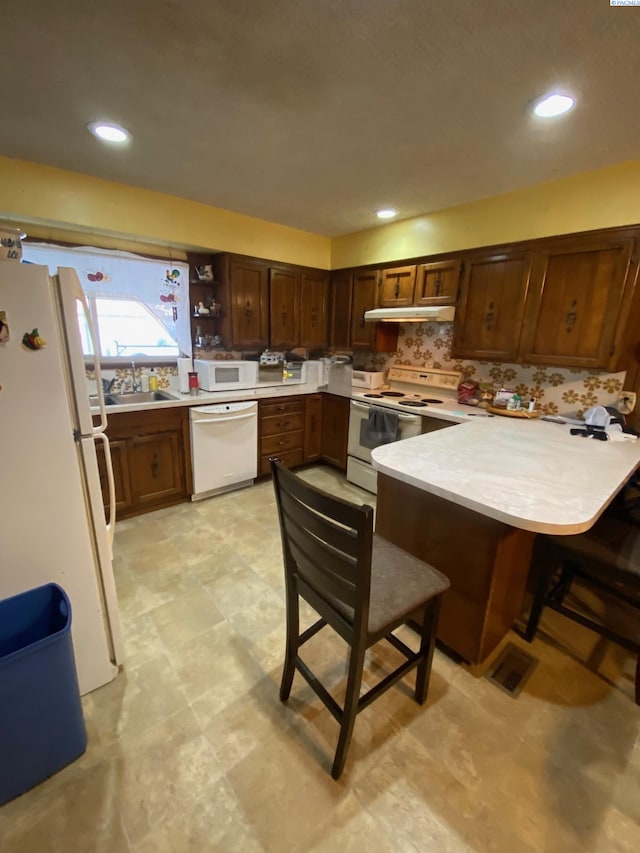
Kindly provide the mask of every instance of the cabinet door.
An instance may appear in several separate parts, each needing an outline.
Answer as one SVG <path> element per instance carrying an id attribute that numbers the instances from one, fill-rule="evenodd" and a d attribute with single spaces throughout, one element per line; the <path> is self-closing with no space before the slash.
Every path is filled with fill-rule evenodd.
<path id="1" fill-rule="evenodd" d="M 116 502 L 116 518 L 120 518 L 123 513 L 127 513 L 131 508 L 133 503 L 126 441 L 121 439 L 111 439 L 110 443 Z M 103 504 L 106 510 L 109 506 L 109 491 L 104 452 L 102 443 L 96 443 L 96 450 Z"/>
<path id="2" fill-rule="evenodd" d="M 606 370 L 614 353 L 614 341 L 626 277 L 631 257 L 633 242 L 628 240 L 585 239 L 581 238 L 535 254 L 530 297 L 527 308 L 521 353 L 524 360 L 531 363 Z"/>
<path id="3" fill-rule="evenodd" d="M 300 334 L 300 275 L 297 271 L 273 268 L 270 271 L 269 301 L 270 307 L 270 346 L 280 348 L 292 348 L 298 345 Z"/>
<path id="4" fill-rule="evenodd" d="M 344 471 L 346 469 L 349 409 L 350 399 L 345 397 L 325 394 L 322 401 L 322 458 Z"/>
<path id="5" fill-rule="evenodd" d="M 416 279 L 416 265 L 382 269 L 380 287 L 379 306 L 392 308 L 412 305 L 414 300 L 414 291 Z"/>
<path id="6" fill-rule="evenodd" d="M 231 327 L 232 345 L 240 347 L 266 347 L 269 342 L 269 328 L 268 271 L 266 265 L 257 261 L 232 258 L 229 262 L 229 273 L 231 308 Z"/>
<path id="7" fill-rule="evenodd" d="M 303 271 L 300 278 L 300 333 L 298 341 L 298 345 L 311 349 L 328 346 L 328 275 L 321 271 L 314 272 L 308 271 Z"/>
<path id="8" fill-rule="evenodd" d="M 352 311 L 353 277 L 352 272 L 337 272 L 331 274 L 331 295 L 329 345 L 333 348 L 351 348 L 351 321 Z"/>
<path id="9" fill-rule="evenodd" d="M 376 306 L 379 272 L 376 270 L 353 273 L 353 286 L 351 332 L 351 345 L 354 350 L 359 349 L 372 350 L 374 346 L 376 324 L 364 321 L 364 312 Z"/>
<path id="10" fill-rule="evenodd" d="M 304 445 L 304 462 L 314 461 L 320 457 L 322 449 L 322 396 L 318 394 L 306 396 L 305 403 L 305 422 Z"/>
<path id="11" fill-rule="evenodd" d="M 128 449 L 134 502 L 142 506 L 146 504 L 156 504 L 172 498 L 181 496 L 185 494 L 184 468 L 180 461 L 184 459 L 184 451 L 182 445 L 182 433 L 178 429 L 166 432 L 135 436 L 128 440 Z"/>
<path id="12" fill-rule="evenodd" d="M 431 263 L 418 264 L 414 297 L 414 305 L 452 305 L 457 302 L 462 262 L 458 260 L 450 260 Z"/>
<path id="13" fill-rule="evenodd" d="M 455 325 L 452 351 L 453 357 L 498 361 L 515 361 L 517 356 L 530 269 L 530 254 L 525 252 L 505 253 L 484 256 L 480 255 L 466 261 Z"/>

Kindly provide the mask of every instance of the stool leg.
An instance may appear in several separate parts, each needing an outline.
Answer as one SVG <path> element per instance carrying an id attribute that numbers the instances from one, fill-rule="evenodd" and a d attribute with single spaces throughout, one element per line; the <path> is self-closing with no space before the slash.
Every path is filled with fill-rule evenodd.
<path id="1" fill-rule="evenodd" d="M 364 642 L 351 648 L 348 679 L 340 733 L 331 773 L 332 777 L 337 780 L 340 776 L 343 770 L 347 752 L 351 739 L 357 714 L 365 654 Z"/>
<path id="2" fill-rule="evenodd" d="M 292 589 L 287 589 L 286 618 L 286 637 L 285 658 L 279 696 L 282 702 L 286 702 L 289 697 L 295 671 L 295 660 L 297 655 L 299 636 L 299 601 L 297 591 Z"/>
<path id="3" fill-rule="evenodd" d="M 535 594 L 524 635 L 525 641 L 532 642 L 536 634 L 543 609 L 544 609 L 548 586 L 554 570 L 542 569 L 540 575 L 539 583 L 536 588 Z"/>
<path id="4" fill-rule="evenodd" d="M 426 701 L 434 651 L 436 635 L 441 602 L 440 595 L 425 605 L 425 610 L 422 629 L 420 648 L 421 659 L 417 668 L 415 699 L 421 706 Z"/>
<path id="5" fill-rule="evenodd" d="M 640 652 L 639 650 L 636 663 L 635 684 L 635 701 L 637 705 L 640 705 Z"/>

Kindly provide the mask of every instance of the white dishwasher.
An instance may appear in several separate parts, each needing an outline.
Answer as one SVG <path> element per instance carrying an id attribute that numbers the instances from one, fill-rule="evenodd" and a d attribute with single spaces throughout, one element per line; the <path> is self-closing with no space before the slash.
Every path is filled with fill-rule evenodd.
<path id="1" fill-rule="evenodd" d="M 251 485 L 257 475 L 257 442 L 258 406 L 257 401 L 249 401 L 192 407 L 190 411 L 191 449 L 194 493 L 191 500 L 196 500 Z"/>

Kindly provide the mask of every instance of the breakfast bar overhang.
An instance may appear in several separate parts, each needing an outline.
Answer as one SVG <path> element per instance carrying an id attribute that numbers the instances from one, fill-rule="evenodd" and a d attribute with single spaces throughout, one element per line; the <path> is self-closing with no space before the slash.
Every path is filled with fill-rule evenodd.
<path id="1" fill-rule="evenodd" d="M 492 653 L 520 614 L 530 565 L 533 542 L 536 533 L 575 534 L 589 529 L 640 464 L 640 441 L 595 441 L 572 436 L 567 425 L 535 420 L 517 420 L 497 418 L 477 418 L 457 429 L 438 431 L 376 448 L 372 453 L 373 466 L 378 472 L 377 533 L 442 571 L 451 580 L 451 588 L 444 596 L 438 632 L 438 639 L 468 662 L 480 663 Z"/>

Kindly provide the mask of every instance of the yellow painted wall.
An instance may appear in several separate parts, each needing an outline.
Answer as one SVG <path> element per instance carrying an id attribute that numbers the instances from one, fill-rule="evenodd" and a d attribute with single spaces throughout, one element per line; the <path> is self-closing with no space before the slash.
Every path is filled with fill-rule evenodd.
<path id="1" fill-rule="evenodd" d="M 171 196 L 26 161 L 0 157 L 0 220 L 15 222 L 36 236 L 36 228 L 29 229 L 30 222 L 54 230 L 40 235 L 75 241 L 66 232 L 101 234 L 117 238 L 118 247 L 143 250 L 146 245 L 227 251 L 326 269 L 330 263 L 330 238 Z"/>
<path id="2" fill-rule="evenodd" d="M 630 161 L 595 171 L 536 185 L 529 188 L 332 239 L 331 269 L 402 259 L 554 235 L 640 223 L 640 161 Z"/>
<path id="3" fill-rule="evenodd" d="M 90 243 L 108 248 L 115 247 L 152 254 L 173 252 L 177 258 L 184 255 L 176 249 L 206 249 L 226 251 L 328 269 L 383 262 L 564 233 L 640 223 L 640 161 L 632 161 L 379 227 L 332 239 L 179 198 L 37 164 L 0 156 L 0 218 L 21 225 L 32 236 L 81 242 L 87 234 L 95 235 Z"/>

